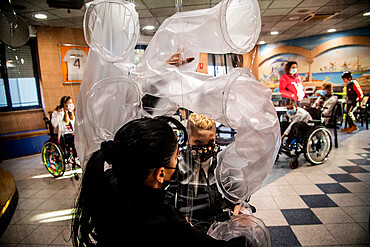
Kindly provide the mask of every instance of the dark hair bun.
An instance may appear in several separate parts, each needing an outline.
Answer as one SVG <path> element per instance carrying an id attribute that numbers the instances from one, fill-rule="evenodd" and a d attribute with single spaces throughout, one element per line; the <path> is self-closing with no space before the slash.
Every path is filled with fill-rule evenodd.
<path id="1" fill-rule="evenodd" d="M 124 152 L 122 144 L 118 141 L 114 141 L 110 140 L 111 141 L 105 141 L 101 143 L 101 147 L 100 149 L 102 152 L 104 160 L 105 161 L 110 164 L 116 163 L 115 162 L 117 154 L 118 155 L 123 153 L 121 152 Z"/>

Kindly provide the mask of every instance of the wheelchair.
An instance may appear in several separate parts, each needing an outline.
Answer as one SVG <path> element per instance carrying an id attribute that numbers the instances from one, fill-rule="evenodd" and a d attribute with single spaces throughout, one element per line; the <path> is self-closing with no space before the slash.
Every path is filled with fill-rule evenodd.
<path id="1" fill-rule="evenodd" d="M 64 143 L 59 140 L 57 136 L 54 132 L 54 128 L 51 123 L 51 114 L 49 119 L 45 116 L 43 120 L 45 121 L 46 127 L 49 131 L 49 140 L 44 143 L 41 150 L 41 154 L 42 162 L 45 167 L 50 174 L 55 178 L 62 176 L 65 172 L 67 164 L 72 166 L 72 170 L 71 172 L 76 180 L 80 179 L 76 169 L 81 168 L 80 163 L 78 157 L 74 157 L 72 147 L 67 147 Z"/>
<path id="2" fill-rule="evenodd" d="M 324 163 L 327 159 L 329 155 L 332 148 L 332 137 L 330 131 L 324 126 L 322 124 L 320 120 L 313 120 L 308 123 L 314 123 L 314 126 L 311 126 L 303 136 L 297 139 L 293 139 L 290 143 L 286 143 L 285 149 L 281 147 L 278 155 L 276 160 L 278 160 L 280 154 L 283 153 L 288 156 L 292 158 L 289 165 L 292 169 L 296 169 L 299 165 L 299 155 L 303 153 L 306 161 L 313 165 L 318 165 Z"/>

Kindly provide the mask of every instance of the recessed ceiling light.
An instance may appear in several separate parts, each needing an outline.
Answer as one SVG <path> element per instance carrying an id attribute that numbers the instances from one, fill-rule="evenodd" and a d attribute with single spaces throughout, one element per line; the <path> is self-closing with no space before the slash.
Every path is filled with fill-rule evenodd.
<path id="1" fill-rule="evenodd" d="M 289 20 L 298 20 L 300 18 L 296 16 L 294 17 L 290 17 Z"/>
<path id="2" fill-rule="evenodd" d="M 280 33 L 277 31 L 273 31 L 269 33 L 272 35 L 278 35 Z"/>
<path id="3" fill-rule="evenodd" d="M 260 41 L 259 44 L 262 45 L 266 43 L 265 41 Z"/>
<path id="4" fill-rule="evenodd" d="M 47 19 L 47 15 L 39 13 L 37 14 L 35 14 L 34 17 L 38 19 Z"/>
<path id="5" fill-rule="evenodd" d="M 327 32 L 331 33 L 332 32 L 336 32 L 336 29 L 328 29 Z"/>
<path id="6" fill-rule="evenodd" d="M 156 28 L 154 26 L 150 25 L 146 26 L 142 29 L 145 30 L 153 30 Z"/>
<path id="7" fill-rule="evenodd" d="M 362 15 L 364 16 L 370 16 L 370 12 L 367 12 Z"/>

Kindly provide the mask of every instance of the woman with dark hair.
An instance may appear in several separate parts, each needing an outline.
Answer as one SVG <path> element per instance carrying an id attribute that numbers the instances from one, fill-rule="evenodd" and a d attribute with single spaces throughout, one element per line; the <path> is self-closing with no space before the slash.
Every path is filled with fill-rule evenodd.
<path id="1" fill-rule="evenodd" d="M 54 128 L 54 133 L 58 135 L 58 140 L 64 144 L 68 149 L 71 148 L 73 153 L 74 157 L 77 157 L 77 154 L 74 143 L 74 126 L 75 118 L 74 114 L 75 108 L 72 98 L 69 96 L 63 96 L 60 101 L 60 103 L 52 114 L 51 118 L 51 122 Z"/>
<path id="2" fill-rule="evenodd" d="M 283 105 L 285 105 L 288 98 L 289 99 L 294 99 L 297 103 L 298 106 L 300 106 L 300 101 L 304 98 L 305 94 L 303 85 L 297 72 L 297 62 L 293 61 L 289 61 L 285 66 L 285 71 L 286 73 L 280 78 L 279 89 L 280 92 L 282 96 Z"/>
<path id="3" fill-rule="evenodd" d="M 227 241 L 216 240 L 194 229 L 186 220 L 181 217 L 173 207 L 164 203 L 165 185 L 171 181 L 177 165 L 178 151 L 177 137 L 168 123 L 168 118 L 161 117 L 156 119 L 146 118 L 134 120 L 121 127 L 116 134 L 113 141 L 102 142 L 100 150 L 93 153 L 86 166 L 82 180 L 80 194 L 76 204 L 72 226 L 73 246 L 120 246 L 126 244 L 138 246 L 245 246 L 245 238 L 238 238 Z"/>

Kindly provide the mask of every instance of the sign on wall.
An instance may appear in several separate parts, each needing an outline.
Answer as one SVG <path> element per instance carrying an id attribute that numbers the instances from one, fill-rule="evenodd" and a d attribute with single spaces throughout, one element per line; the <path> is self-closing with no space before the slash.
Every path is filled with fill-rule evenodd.
<path id="1" fill-rule="evenodd" d="M 64 84 L 75 83 L 82 83 L 83 72 L 85 68 L 88 52 L 89 48 L 86 46 L 66 44 L 60 44 L 59 47 L 60 58 L 61 70 L 62 81 Z"/>

